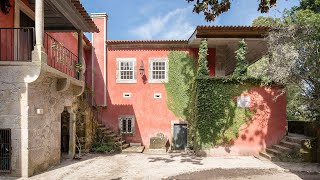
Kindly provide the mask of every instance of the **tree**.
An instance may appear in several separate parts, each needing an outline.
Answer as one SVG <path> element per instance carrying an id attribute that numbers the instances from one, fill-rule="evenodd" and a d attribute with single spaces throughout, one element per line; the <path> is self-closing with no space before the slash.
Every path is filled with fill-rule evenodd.
<path id="1" fill-rule="evenodd" d="M 200 43 L 199 50 L 199 64 L 198 68 L 197 75 L 198 78 L 205 77 L 209 75 L 209 72 L 207 64 L 208 64 L 207 59 L 207 57 L 208 53 L 207 55 L 208 48 L 207 41 L 206 39 L 202 39 Z"/>
<path id="2" fill-rule="evenodd" d="M 296 108 L 296 110 L 291 112 L 292 117 L 297 113 L 310 120 L 316 121 L 320 121 L 320 23 L 320 15 L 317 6 L 308 6 L 312 5 L 311 0 L 301 0 L 301 6 L 293 8 L 289 14 L 289 16 L 284 17 L 283 20 L 285 26 L 279 26 L 274 28 L 267 38 L 270 55 L 269 74 L 271 78 L 275 81 L 286 85 L 290 94 L 290 88 L 298 88 L 299 97 L 296 97 L 296 93 L 289 96 L 295 102 L 292 104 L 288 103 L 292 108 Z M 313 0 L 313 5 L 319 3 L 319 0 Z M 296 89 L 291 89 L 291 92 L 297 93 Z"/>
<path id="3" fill-rule="evenodd" d="M 199 13 L 203 12 L 206 20 L 209 21 L 214 21 L 216 17 L 223 13 L 228 11 L 230 9 L 231 5 L 231 0 L 197 0 L 194 5 L 193 12 Z M 269 12 L 270 8 L 276 5 L 277 0 L 260 0 L 260 2 L 258 6 L 258 11 L 262 12 L 260 13 L 265 13 Z M 185 0 L 189 3 L 196 1 L 194 0 Z"/>

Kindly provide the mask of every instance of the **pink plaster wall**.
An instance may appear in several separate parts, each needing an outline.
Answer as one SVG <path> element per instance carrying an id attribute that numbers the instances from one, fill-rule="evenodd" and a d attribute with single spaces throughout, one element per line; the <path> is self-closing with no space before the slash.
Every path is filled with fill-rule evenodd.
<path id="1" fill-rule="evenodd" d="M 93 56 L 94 70 L 94 88 L 93 86 L 95 97 L 95 101 L 97 105 L 103 106 L 105 100 L 104 85 L 106 81 L 105 73 L 104 68 L 105 65 L 104 60 L 104 49 L 105 41 L 104 32 L 106 32 L 105 25 L 106 21 L 105 18 L 100 17 L 97 17 L 93 18 L 94 23 L 96 24 L 100 31 L 99 33 L 93 33 L 93 45 L 95 49 Z"/>
<path id="2" fill-rule="evenodd" d="M 282 139 L 286 132 L 286 96 L 284 95 L 280 96 L 276 99 L 274 98 L 282 92 L 277 88 L 255 87 L 250 89 L 247 93 L 243 93 L 242 96 L 250 96 L 251 101 L 250 110 L 256 109 L 256 112 L 252 119 L 248 124 L 244 124 L 239 130 L 239 135 L 237 139 L 235 139 L 229 147 L 219 147 L 211 149 L 206 152 L 210 155 L 214 156 L 237 155 L 248 155 L 257 154 L 261 151 L 270 146 L 278 143 Z"/>
<path id="3" fill-rule="evenodd" d="M 150 138 L 156 136 L 159 132 L 165 135 L 171 140 L 171 121 L 178 120 L 168 108 L 166 102 L 167 95 L 163 83 L 150 84 L 147 79 L 148 77 L 148 63 L 149 58 L 154 57 L 167 58 L 170 51 L 169 49 L 141 49 L 119 50 L 108 49 L 107 64 L 108 69 L 107 73 L 108 79 L 108 104 L 107 108 L 103 111 L 104 123 L 111 127 L 115 132 L 119 132 L 118 117 L 120 115 L 134 115 L 136 119 L 135 124 L 135 136 L 126 136 L 125 139 L 129 142 L 140 142 L 148 148 L 150 142 Z M 136 68 L 138 69 L 143 60 L 146 76 L 141 77 L 137 70 L 137 83 L 131 84 L 120 84 L 116 83 L 116 58 L 136 58 Z M 162 99 L 154 99 L 154 93 L 162 93 Z M 131 98 L 123 98 L 123 93 L 130 92 L 132 96 Z"/>

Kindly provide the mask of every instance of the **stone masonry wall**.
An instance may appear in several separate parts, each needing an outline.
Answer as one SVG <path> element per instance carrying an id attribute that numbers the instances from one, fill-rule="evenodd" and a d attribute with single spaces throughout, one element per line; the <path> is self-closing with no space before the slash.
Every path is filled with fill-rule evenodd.
<path id="1" fill-rule="evenodd" d="M 30 84 L 28 96 L 29 100 L 29 124 L 28 128 L 29 136 L 29 176 L 47 169 L 51 166 L 59 164 L 61 155 L 60 151 L 61 145 L 61 114 L 66 107 L 70 114 L 70 127 L 71 129 L 75 123 L 74 114 L 76 108 L 74 102 L 77 99 L 73 96 L 72 89 L 62 92 L 56 92 L 57 79 L 52 77 L 49 74 L 40 80 Z M 43 114 L 37 114 L 35 109 L 43 109 Z M 70 147 L 74 149 L 74 145 Z M 72 152 L 73 150 L 68 147 Z"/>

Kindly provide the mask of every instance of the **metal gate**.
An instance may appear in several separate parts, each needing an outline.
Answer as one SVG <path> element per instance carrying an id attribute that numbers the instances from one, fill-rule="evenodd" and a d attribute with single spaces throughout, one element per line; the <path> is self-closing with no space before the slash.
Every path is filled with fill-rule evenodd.
<path id="1" fill-rule="evenodd" d="M 11 130 L 9 129 L 0 129 L 0 173 L 6 172 L 5 173 L 12 171 L 11 170 Z"/>

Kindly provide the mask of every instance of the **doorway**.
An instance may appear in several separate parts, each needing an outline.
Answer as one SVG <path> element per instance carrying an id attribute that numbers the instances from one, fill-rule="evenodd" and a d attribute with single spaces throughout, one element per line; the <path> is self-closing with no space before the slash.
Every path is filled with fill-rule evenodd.
<path id="1" fill-rule="evenodd" d="M 20 27 L 21 28 L 17 29 L 18 33 L 17 44 L 18 49 L 17 53 L 18 53 L 17 57 L 18 59 L 16 60 L 22 61 L 31 60 L 31 53 L 34 48 L 34 32 L 35 22 L 28 16 L 24 13 L 25 12 L 20 11 Z"/>
<path id="2" fill-rule="evenodd" d="M 173 141 L 174 146 L 174 150 L 185 150 L 185 149 L 187 146 L 187 133 L 188 135 L 187 128 L 187 124 L 174 124 L 173 131 L 173 137 L 174 143 Z"/>
<path id="3" fill-rule="evenodd" d="M 69 151 L 69 147 L 70 131 L 70 113 L 68 112 L 66 108 L 65 108 L 63 112 L 61 114 L 61 155 L 67 155 Z"/>

